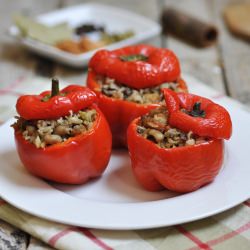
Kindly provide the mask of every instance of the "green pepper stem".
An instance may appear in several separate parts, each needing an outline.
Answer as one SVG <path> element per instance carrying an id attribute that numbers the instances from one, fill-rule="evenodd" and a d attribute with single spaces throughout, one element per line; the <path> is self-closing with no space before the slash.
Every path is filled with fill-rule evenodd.
<path id="1" fill-rule="evenodd" d="M 148 57 L 142 54 L 132 54 L 130 55 L 122 55 L 120 56 L 120 60 L 125 61 L 147 61 L 148 59 Z"/>
<path id="2" fill-rule="evenodd" d="M 51 93 L 51 97 L 55 96 L 59 94 L 59 80 L 55 78 L 52 79 Z"/>
<path id="3" fill-rule="evenodd" d="M 204 118 L 206 114 L 204 110 L 201 110 L 201 104 L 200 102 L 196 102 L 195 104 L 194 102 L 193 108 L 189 114 L 190 115 L 194 117 L 200 117 Z"/>

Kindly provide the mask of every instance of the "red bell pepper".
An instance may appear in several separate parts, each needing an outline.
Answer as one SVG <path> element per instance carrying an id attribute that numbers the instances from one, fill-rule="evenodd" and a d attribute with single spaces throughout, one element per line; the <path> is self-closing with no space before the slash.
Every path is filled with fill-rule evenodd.
<path id="1" fill-rule="evenodd" d="M 87 86 L 97 94 L 99 100 L 98 105 L 104 114 L 111 128 L 113 139 L 113 147 L 127 146 L 127 137 L 126 135 L 128 126 L 132 120 L 144 114 L 160 105 L 158 104 L 138 104 L 136 103 L 109 97 L 101 93 L 101 88 L 96 79 L 98 75 L 104 75 L 113 78 L 126 85 L 138 89 L 148 87 L 153 87 L 162 83 L 172 81 L 177 81 L 180 89 L 187 93 L 187 87 L 185 81 L 179 78 L 180 72 L 179 64 L 178 60 L 174 54 L 168 50 L 157 48 L 147 45 L 138 45 L 136 46 L 131 46 L 113 51 L 105 51 L 107 50 L 98 51 L 91 59 L 89 65 L 90 68 L 88 73 L 87 82 Z M 148 61 L 140 61 L 145 57 L 151 59 Z M 128 61 L 124 61 L 128 56 L 129 57 Z"/>
<path id="2" fill-rule="evenodd" d="M 202 136 L 207 136 L 212 138 L 223 139 L 228 139 L 231 137 L 232 129 L 232 124 L 230 116 L 226 109 L 219 105 L 206 98 L 191 94 L 187 93 L 175 93 L 168 89 L 164 89 L 164 94 L 168 111 L 169 111 L 169 124 L 182 130 L 186 132 L 191 131 L 196 134 Z M 183 112 L 184 109 L 187 112 Z"/>
<path id="3" fill-rule="evenodd" d="M 113 51 L 103 50 L 98 51 L 91 59 L 88 66 L 95 71 L 95 73 L 112 78 L 132 88 L 138 89 L 156 86 L 165 82 L 169 82 L 174 81 L 180 77 L 180 67 L 178 59 L 172 51 L 167 49 L 159 48 L 147 45 L 137 45 L 133 46 L 130 46 L 119 49 Z"/>
<path id="4" fill-rule="evenodd" d="M 87 131 L 73 137 L 68 138 L 66 141 L 43 148 L 36 148 L 35 145 L 24 139 L 21 130 L 15 127 L 15 140 L 19 156 L 24 166 L 32 173 L 37 176 L 50 180 L 62 183 L 73 184 L 77 184 L 84 183 L 91 178 L 99 177 L 105 169 L 109 161 L 111 153 L 111 133 L 105 118 L 94 102 L 95 102 L 95 94 L 86 88 L 74 85 L 71 85 L 60 92 L 63 96 L 56 95 L 50 98 L 48 96 L 44 99 L 44 93 L 37 96 L 22 96 L 17 102 L 18 111 L 22 118 L 29 119 L 56 119 L 69 113 L 70 109 L 76 112 L 84 108 L 95 109 L 97 113 L 95 120 L 91 128 Z M 34 104 L 35 108 L 28 111 L 26 109 Z M 45 92 L 47 95 L 51 92 Z M 39 102 L 41 105 L 39 108 Z M 24 118 L 21 114 L 24 114 Z M 46 108 L 44 109 L 44 104 Z"/>
<path id="5" fill-rule="evenodd" d="M 108 122 L 112 132 L 112 137 L 113 141 L 112 143 L 113 147 L 118 147 L 127 146 L 127 129 L 131 121 L 136 118 L 161 105 L 159 104 L 138 104 L 136 103 L 109 97 L 101 93 L 100 86 L 96 80 L 96 73 L 91 70 L 88 73 L 87 82 L 87 86 L 95 92 L 98 98 L 98 105 L 101 110 L 105 116 Z M 187 91 L 187 87 L 185 83 L 182 79 L 178 79 L 179 86 L 183 91 Z"/>
<path id="6" fill-rule="evenodd" d="M 55 119 L 63 116 L 68 115 L 70 110 L 74 112 L 74 113 L 89 106 L 97 100 L 95 93 L 88 88 L 76 85 L 72 85 L 68 86 L 60 91 L 57 88 L 57 81 L 53 81 L 54 86 L 52 91 L 47 91 L 43 92 L 39 95 L 24 95 L 18 98 L 16 106 L 17 111 L 21 117 L 27 120 L 34 119 Z M 52 94 L 53 90 L 56 94 Z"/>
<path id="7" fill-rule="evenodd" d="M 219 115 L 220 111 L 222 116 L 230 117 L 222 107 L 213 103 L 207 99 L 189 94 L 176 94 L 172 91 L 164 90 L 168 110 L 169 114 L 168 120 L 171 127 L 177 122 L 171 118 L 173 112 L 180 107 L 177 105 L 182 102 L 181 107 L 187 108 L 189 114 L 185 114 L 193 119 L 192 123 L 186 123 L 186 120 L 179 120 L 176 127 L 179 129 L 186 128 L 186 131 L 194 131 L 199 124 L 201 119 L 207 119 L 211 118 L 213 122 L 207 124 L 206 131 L 207 141 L 199 144 L 179 147 L 167 149 L 161 148 L 153 142 L 141 136 L 136 130 L 141 118 L 135 119 L 129 126 L 127 135 L 128 141 L 128 146 L 130 154 L 133 171 L 138 182 L 146 189 L 150 191 L 158 191 L 166 188 L 173 191 L 182 192 L 188 192 L 193 191 L 213 181 L 222 166 L 224 154 L 224 142 L 222 133 L 214 134 L 214 123 L 221 123 Z M 201 102 L 201 109 L 196 109 L 195 111 L 190 108 L 197 100 Z M 231 132 L 231 120 L 226 119 L 224 126 Z M 197 136 L 205 135 L 198 132 L 202 131 L 198 129 L 195 132 Z M 229 132 L 225 132 L 224 138 L 229 138 Z M 192 111 L 197 115 L 205 117 L 193 117 Z M 213 114 L 214 112 L 218 114 Z"/>

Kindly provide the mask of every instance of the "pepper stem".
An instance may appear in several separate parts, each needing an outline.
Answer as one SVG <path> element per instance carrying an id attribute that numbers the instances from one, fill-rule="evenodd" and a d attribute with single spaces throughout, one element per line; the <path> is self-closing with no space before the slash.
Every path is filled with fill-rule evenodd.
<path id="1" fill-rule="evenodd" d="M 147 61 L 148 59 L 148 57 L 142 54 L 133 54 L 129 55 L 122 55 L 118 58 L 120 58 L 120 60 L 125 61 Z"/>
<path id="2" fill-rule="evenodd" d="M 59 80 L 57 78 L 53 78 L 52 80 L 51 91 L 51 97 L 55 96 L 59 94 Z"/>
<path id="3" fill-rule="evenodd" d="M 191 112 L 189 112 L 189 116 L 190 115 L 194 117 L 200 117 L 204 118 L 205 116 L 206 115 L 204 110 L 201 110 L 201 104 L 200 102 L 196 102 L 195 104 L 194 102 L 193 108 Z"/>

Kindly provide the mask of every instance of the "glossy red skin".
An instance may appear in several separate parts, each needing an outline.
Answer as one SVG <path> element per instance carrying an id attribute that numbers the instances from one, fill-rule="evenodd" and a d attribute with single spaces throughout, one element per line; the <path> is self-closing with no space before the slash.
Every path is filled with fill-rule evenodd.
<path id="1" fill-rule="evenodd" d="M 226 109 L 219 105 L 206 98 L 195 95 L 188 93 L 176 93 L 168 89 L 163 89 L 164 94 L 167 108 L 169 112 L 169 119 L 168 121 L 171 126 L 181 129 L 183 131 L 187 132 L 191 131 L 196 134 L 202 136 L 207 136 L 212 138 L 223 139 L 230 139 L 232 132 L 232 124 L 230 116 Z M 201 109 L 205 111 L 205 117 L 193 117 L 181 111 L 182 107 L 190 112 L 196 102 L 201 102 Z"/>
<path id="2" fill-rule="evenodd" d="M 207 142 L 201 144 L 190 146 L 185 146 L 176 148 L 168 149 L 159 148 L 156 144 L 144 138 L 137 133 L 136 128 L 140 118 L 136 118 L 130 125 L 128 129 L 128 146 L 131 159 L 132 167 L 135 176 L 139 183 L 148 191 L 159 191 L 166 188 L 166 189 L 182 193 L 194 191 L 206 184 L 212 182 L 218 173 L 223 163 L 224 147 L 224 141 L 221 139 L 211 139 Z"/>
<path id="3" fill-rule="evenodd" d="M 97 94 L 98 100 L 98 105 L 101 110 L 105 116 L 108 122 L 111 129 L 113 142 L 112 144 L 114 148 L 121 147 L 127 147 L 127 129 L 131 121 L 138 117 L 143 115 L 155 108 L 161 104 L 154 104 L 144 105 L 131 102 L 108 97 L 100 92 L 100 87 L 96 80 L 96 73 L 91 70 L 88 73 L 87 82 L 87 86 Z M 181 88 L 183 88 L 183 91 L 187 91 L 187 87 L 184 81 L 180 78 L 179 83 Z"/>
<path id="4" fill-rule="evenodd" d="M 158 48 L 148 45 L 134 45 L 111 51 L 105 50 L 100 50 L 94 54 L 89 63 L 89 67 L 93 69 L 98 74 L 106 76 L 113 78 L 122 83 L 130 87 L 139 89 L 144 88 L 156 86 L 165 82 L 169 82 L 174 81 L 180 77 L 180 65 L 178 60 L 175 54 L 170 50 L 163 48 Z M 148 57 L 148 61 L 135 61 L 125 62 L 120 59 L 120 56 L 125 55 L 134 55 L 139 53 Z"/>
<path id="5" fill-rule="evenodd" d="M 33 174 L 48 180 L 68 184 L 82 184 L 93 178 L 100 176 L 106 168 L 110 158 L 111 152 L 111 143 L 112 143 L 110 130 L 105 118 L 99 109 L 94 105 L 89 108 L 95 108 L 98 114 L 95 122 L 91 130 L 86 133 L 70 138 L 67 141 L 50 146 L 43 149 L 37 147 L 24 139 L 20 131 L 15 131 L 15 140 L 18 153 L 23 165 Z"/>
<path id="6" fill-rule="evenodd" d="M 97 99 L 95 93 L 88 88 L 76 85 L 70 85 L 59 92 L 67 95 L 63 96 L 58 95 L 51 98 L 48 101 L 44 102 L 42 100 L 45 96 L 51 93 L 50 91 L 43 92 L 39 95 L 24 95 L 18 98 L 16 106 L 17 111 L 21 117 L 27 120 L 40 119 L 56 119 L 68 115 L 70 110 L 74 112 L 74 113 L 87 107 L 94 103 Z"/>

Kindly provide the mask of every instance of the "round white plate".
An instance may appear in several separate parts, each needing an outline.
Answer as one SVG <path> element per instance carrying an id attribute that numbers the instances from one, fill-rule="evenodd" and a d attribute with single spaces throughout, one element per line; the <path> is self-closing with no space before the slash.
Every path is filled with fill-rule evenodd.
<path id="1" fill-rule="evenodd" d="M 74 186 L 50 184 L 29 174 L 19 161 L 15 148 L 11 126 L 12 120 L 0 127 L 0 196 L 13 205 L 27 212 L 47 219 L 72 225 L 103 229 L 141 229 L 168 226 L 200 219 L 226 210 L 242 202 L 250 197 L 250 172 L 249 159 L 250 115 L 245 111 L 231 107 L 231 102 L 227 99 L 224 104 L 230 112 L 233 119 L 234 129 L 233 135 L 230 141 L 226 142 L 226 154 L 224 166 L 214 182 L 192 193 L 178 195 L 168 191 L 153 193 L 145 191 L 136 183 L 131 171 L 129 158 L 126 151 L 114 151 L 109 165 L 104 175 L 100 178 L 84 185 Z"/>

